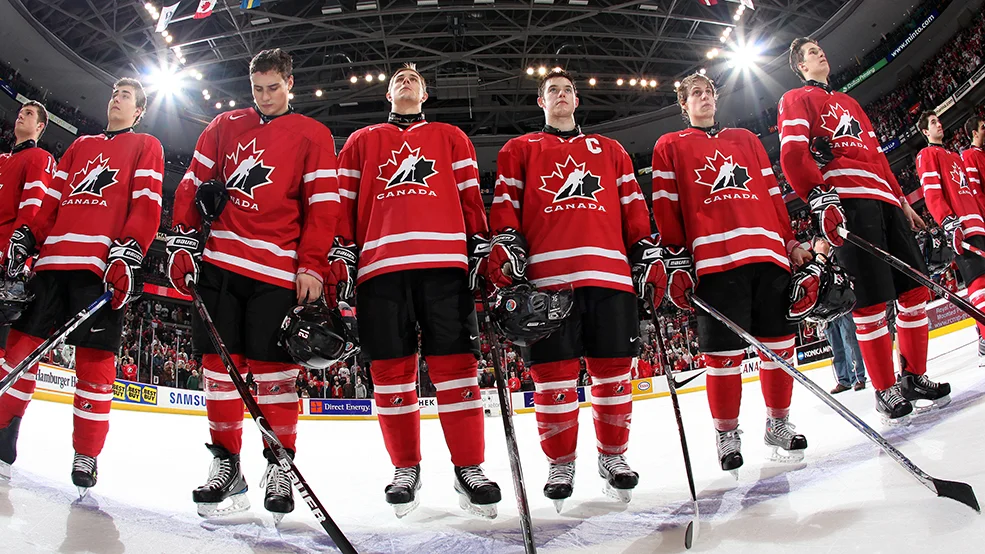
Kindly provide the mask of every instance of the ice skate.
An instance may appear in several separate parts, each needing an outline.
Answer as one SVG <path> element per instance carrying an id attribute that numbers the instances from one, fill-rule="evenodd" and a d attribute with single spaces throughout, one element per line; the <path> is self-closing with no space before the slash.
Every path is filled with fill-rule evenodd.
<path id="1" fill-rule="evenodd" d="M 985 367 L 985 338 L 979 337 L 978 340 L 978 353 L 979 367 Z"/>
<path id="2" fill-rule="evenodd" d="M 498 514 L 497 504 L 501 499 L 501 491 L 498 485 L 486 477 L 479 465 L 460 467 L 454 467 L 455 481 L 454 487 L 459 496 L 460 507 L 470 513 L 488 519 L 495 519 Z"/>
<path id="3" fill-rule="evenodd" d="M 294 509 L 294 503 L 292 483 L 290 473 L 283 469 L 270 449 L 264 449 L 263 454 L 267 460 L 268 464 L 260 485 L 265 488 L 264 508 L 273 516 L 275 524 L 279 524 L 287 513 L 291 513 Z M 286 450 L 293 461 L 294 453 L 290 450 Z"/>
<path id="4" fill-rule="evenodd" d="M 881 417 L 884 424 L 892 426 L 901 426 L 908 425 L 912 416 L 913 408 L 912 404 L 902 395 L 900 388 L 900 384 L 896 383 L 887 389 L 875 393 L 877 403 L 876 407 Z"/>
<path id="5" fill-rule="evenodd" d="M 575 461 L 565 463 L 552 463 L 550 467 L 548 480 L 544 488 L 544 495 L 553 501 L 556 510 L 559 514 L 563 507 L 564 501 L 571 496 L 573 489 L 573 481 L 575 473 Z"/>
<path id="6" fill-rule="evenodd" d="M 0 430 L 0 480 L 9 480 L 11 477 L 11 467 L 16 458 L 16 443 L 18 436 L 21 417 L 13 417 L 7 426 Z"/>
<path id="7" fill-rule="evenodd" d="M 788 417 L 778 418 L 767 417 L 765 440 L 766 445 L 772 448 L 771 461 L 783 463 L 798 463 L 804 459 L 804 451 L 807 447 L 807 440 L 804 435 L 794 433 L 795 426 L 788 421 Z"/>
<path id="8" fill-rule="evenodd" d="M 396 468 L 393 480 L 385 489 L 386 500 L 393 508 L 397 518 L 402 518 L 419 506 L 417 491 L 421 489 L 420 464 L 411 467 Z"/>
<path id="9" fill-rule="evenodd" d="M 735 479 L 738 480 L 738 470 L 743 464 L 743 458 L 741 454 L 741 439 L 739 435 L 743 432 L 737 428 L 729 431 L 718 431 L 717 440 L 717 449 L 722 470 L 730 472 Z"/>
<path id="10" fill-rule="evenodd" d="M 632 498 L 632 492 L 638 483 L 639 477 L 638 473 L 630 469 L 623 454 L 615 455 L 599 454 L 598 461 L 599 476 L 605 479 L 604 493 L 611 498 L 628 504 Z"/>
<path id="11" fill-rule="evenodd" d="M 97 480 L 97 467 L 96 458 L 76 453 L 73 460 L 73 467 L 71 476 L 73 483 L 77 486 L 80 498 L 85 498 L 90 488 L 96 484 Z"/>
<path id="12" fill-rule="evenodd" d="M 193 500 L 198 506 L 198 514 L 205 518 L 228 515 L 245 511 L 250 508 L 250 503 L 246 495 L 248 486 L 242 474 L 239 455 L 231 453 L 220 445 L 206 445 L 214 457 L 212 463 L 207 483 L 192 491 Z"/>
<path id="13" fill-rule="evenodd" d="M 915 413 L 921 413 L 936 409 L 942 408 L 951 402 L 950 394 L 951 390 L 949 383 L 935 383 L 923 375 L 916 375 L 904 369 L 900 374 L 898 385 L 902 396 L 912 404 Z M 922 400 L 930 401 L 928 403 L 916 404 Z"/>

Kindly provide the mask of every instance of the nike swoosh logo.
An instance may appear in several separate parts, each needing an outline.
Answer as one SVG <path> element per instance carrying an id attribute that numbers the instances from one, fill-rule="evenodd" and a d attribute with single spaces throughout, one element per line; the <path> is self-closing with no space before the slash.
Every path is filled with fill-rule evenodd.
<path id="1" fill-rule="evenodd" d="M 239 114 L 241 115 L 231 116 L 230 115 L 229 120 L 235 120 L 246 116 L 246 114 Z"/>
<path id="2" fill-rule="evenodd" d="M 681 133 L 680 132 L 679 137 L 685 137 L 690 135 L 690 133 Z"/>
<path id="3" fill-rule="evenodd" d="M 90 328 L 90 333 L 97 333 L 107 330 L 104 328 L 97 329 L 93 328 L 91 330 Z"/>
<path id="4" fill-rule="evenodd" d="M 528 142 L 538 142 L 542 140 L 542 138 L 539 138 L 535 139 L 529 139 Z"/>
<path id="5" fill-rule="evenodd" d="M 688 378 L 681 381 L 671 378 L 671 381 L 673 381 L 675 389 L 681 388 L 701 375 L 705 372 L 703 369 L 702 371 Z"/>
<path id="6" fill-rule="evenodd" d="M 470 340 L 476 340 L 478 337 L 478 335 L 472 336 L 474 335 L 470 335 Z"/>

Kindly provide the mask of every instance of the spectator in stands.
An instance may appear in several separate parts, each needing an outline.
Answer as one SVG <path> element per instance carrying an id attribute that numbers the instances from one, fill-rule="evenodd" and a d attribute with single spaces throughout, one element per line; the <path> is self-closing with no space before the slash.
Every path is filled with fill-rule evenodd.
<path id="1" fill-rule="evenodd" d="M 355 399 L 366 399 L 368 395 L 367 389 L 363 382 L 362 378 L 357 376 L 356 378 L 355 391 Z"/>
<path id="2" fill-rule="evenodd" d="M 835 374 L 838 382 L 830 392 L 836 394 L 852 389 L 857 391 L 865 388 L 866 380 L 865 366 L 859 350 L 856 332 L 856 327 L 851 313 L 847 313 L 837 319 L 828 323 L 823 331 L 832 349 Z M 814 244 L 814 249 L 819 255 L 830 256 L 830 244 L 822 238 L 818 237 Z"/>
<path id="3" fill-rule="evenodd" d="M 193 370 L 190 374 L 186 381 L 185 388 L 191 390 L 201 390 L 201 384 L 198 372 L 197 370 Z"/>

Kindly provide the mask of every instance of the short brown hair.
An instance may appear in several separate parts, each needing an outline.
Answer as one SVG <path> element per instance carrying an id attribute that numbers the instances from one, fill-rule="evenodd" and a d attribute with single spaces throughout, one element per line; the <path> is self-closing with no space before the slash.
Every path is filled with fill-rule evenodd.
<path id="1" fill-rule="evenodd" d="M 577 95 L 577 89 L 572 75 L 568 72 L 559 68 L 555 68 L 544 75 L 538 83 L 538 96 L 543 97 L 548 81 L 554 78 L 566 78 L 572 85 L 573 90 Z"/>
<path id="2" fill-rule="evenodd" d="M 47 110 L 44 105 L 37 101 L 33 100 L 28 100 L 23 105 L 21 109 L 28 106 L 36 108 L 38 121 L 44 125 L 44 127 L 39 134 L 39 138 L 43 134 L 47 127 L 49 119 Z"/>
<path id="3" fill-rule="evenodd" d="M 917 125 L 919 131 L 923 131 L 928 130 L 929 126 L 929 118 L 937 116 L 936 112 L 933 110 L 925 110 L 920 114 Z"/>
<path id="4" fill-rule="evenodd" d="M 410 62 L 404 63 L 402 67 L 394 72 L 388 84 L 388 88 L 392 85 L 393 81 L 397 76 L 403 72 L 409 71 L 417 74 L 420 79 L 425 91 L 427 90 L 427 84 L 426 80 L 422 74 L 418 71 L 415 63 Z"/>
<path id="5" fill-rule="evenodd" d="M 141 121 L 146 111 L 147 97 L 142 84 L 138 80 L 131 78 L 122 78 L 114 83 L 113 88 L 114 92 L 123 86 L 127 86 L 133 88 L 135 93 L 135 99 L 136 107 L 141 109 L 141 114 L 135 119 L 134 126 L 136 126 Z"/>
<path id="6" fill-rule="evenodd" d="M 678 105 L 682 105 L 685 104 L 689 94 L 690 87 L 694 85 L 696 81 L 703 80 L 711 87 L 717 99 L 717 89 L 712 79 L 699 73 L 695 73 L 685 77 L 677 88 Z"/>
<path id="7" fill-rule="evenodd" d="M 979 127 L 982 120 L 979 116 L 973 115 L 966 120 L 964 124 L 964 128 L 970 140 L 972 139 L 973 133 L 977 131 Z"/>
<path id="8" fill-rule="evenodd" d="M 249 71 L 251 75 L 255 73 L 263 73 L 271 71 L 276 71 L 283 77 L 285 81 L 293 74 L 293 62 L 291 56 L 286 52 L 279 48 L 260 51 L 250 62 Z"/>
<path id="9" fill-rule="evenodd" d="M 813 44 L 818 45 L 817 41 L 808 37 L 799 37 L 794 39 L 791 43 L 789 51 L 789 64 L 793 72 L 803 81 L 805 80 L 804 76 L 798 67 L 799 64 L 805 62 L 805 57 L 802 51 L 802 46 L 806 44 Z"/>

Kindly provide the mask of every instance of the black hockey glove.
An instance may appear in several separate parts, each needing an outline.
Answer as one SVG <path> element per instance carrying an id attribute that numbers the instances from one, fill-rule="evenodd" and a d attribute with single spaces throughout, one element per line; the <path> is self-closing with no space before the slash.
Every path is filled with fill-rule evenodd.
<path id="1" fill-rule="evenodd" d="M 820 136 L 815 137 L 811 143 L 810 150 L 812 156 L 819 167 L 822 167 L 833 161 L 834 157 L 830 140 L 826 137 Z"/>
<path id="2" fill-rule="evenodd" d="M 682 310 L 691 311 L 692 307 L 689 299 L 696 282 L 693 259 L 691 254 L 687 249 L 682 247 L 669 246 L 662 249 L 661 257 L 668 275 L 667 296 L 675 306 Z"/>
<path id="3" fill-rule="evenodd" d="M 351 303 L 354 296 L 357 276 L 358 256 L 358 248 L 355 243 L 339 236 L 333 241 L 333 246 L 328 255 L 329 268 L 324 284 L 324 294 L 327 306 L 333 309 L 341 302 Z"/>
<path id="4" fill-rule="evenodd" d="M 947 237 L 953 251 L 959 255 L 964 254 L 965 250 L 962 244 L 965 240 L 962 227 L 959 219 L 955 215 L 951 215 L 944 218 L 941 225 Z"/>
<path id="5" fill-rule="evenodd" d="M 32 231 L 27 225 L 22 225 L 21 227 L 13 231 L 6 254 L 6 269 L 8 277 L 13 278 L 19 277 L 23 272 L 28 259 L 38 253 L 37 243 Z"/>
<path id="6" fill-rule="evenodd" d="M 659 305 L 665 295 L 668 281 L 666 268 L 662 259 L 662 250 L 649 236 L 637 242 L 631 247 L 629 258 L 634 286 L 637 294 L 641 299 L 649 300 L 654 308 Z M 647 293 L 647 288 L 652 288 L 651 292 Z"/>
<path id="7" fill-rule="evenodd" d="M 481 278 L 485 276 L 487 264 L 491 246 L 489 239 L 484 234 L 476 233 L 469 237 L 467 242 L 468 258 L 468 280 L 469 286 L 472 291 L 479 291 L 481 283 Z"/>
<path id="8" fill-rule="evenodd" d="M 173 287 L 181 293 L 188 295 L 190 292 L 186 284 L 186 279 L 190 276 L 193 282 L 197 283 L 199 272 L 199 263 L 204 249 L 197 230 L 187 228 L 182 225 L 177 225 L 168 233 L 166 247 L 168 275 Z"/>
<path id="9" fill-rule="evenodd" d="M 837 233 L 837 228 L 845 224 L 845 216 L 837 192 L 832 188 L 825 185 L 820 185 L 812 189 L 808 195 L 808 205 L 814 217 L 814 221 L 819 233 L 833 246 L 838 247 L 843 244 L 843 238 Z"/>
<path id="10" fill-rule="evenodd" d="M 512 284 L 526 279 L 525 270 L 526 272 L 528 244 L 526 240 L 516 229 L 506 228 L 493 237 L 490 247 L 487 276 L 491 284 L 497 288 L 504 288 Z"/>
<path id="11" fill-rule="evenodd" d="M 113 291 L 113 296 L 111 302 L 112 309 L 117 310 L 139 297 L 142 292 L 143 283 L 140 279 L 140 274 L 143 257 L 142 248 L 136 240 L 129 237 L 123 240 L 118 239 L 113 242 L 107 257 L 107 266 L 104 276 L 104 283 L 107 291 Z"/>

